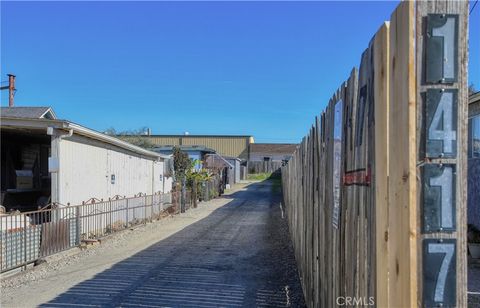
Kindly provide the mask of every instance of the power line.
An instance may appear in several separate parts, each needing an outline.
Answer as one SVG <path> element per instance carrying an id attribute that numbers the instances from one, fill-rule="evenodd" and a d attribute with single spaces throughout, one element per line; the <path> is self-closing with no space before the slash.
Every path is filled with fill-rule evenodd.
<path id="1" fill-rule="evenodd" d="M 478 0 L 476 0 L 470 11 L 469 15 L 471 15 L 471 14 L 476 6 L 478 2 Z"/>

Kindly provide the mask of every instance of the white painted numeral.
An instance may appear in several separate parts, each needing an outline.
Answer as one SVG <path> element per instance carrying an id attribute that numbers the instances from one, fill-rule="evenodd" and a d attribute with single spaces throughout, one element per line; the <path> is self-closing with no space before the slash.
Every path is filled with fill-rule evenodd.
<path id="1" fill-rule="evenodd" d="M 445 255 L 441 265 L 437 280 L 436 281 L 434 299 L 435 302 L 444 302 L 444 294 L 446 282 L 448 271 L 455 249 L 454 244 L 448 243 L 428 243 L 428 253 L 444 253 Z"/>
<path id="2" fill-rule="evenodd" d="M 444 92 L 441 97 L 439 103 L 435 112 L 430 126 L 428 130 L 428 138 L 431 140 L 439 140 L 443 141 L 443 149 L 444 153 L 452 153 L 453 149 L 453 143 L 456 139 L 456 130 L 453 129 L 453 92 Z"/>
<path id="3" fill-rule="evenodd" d="M 454 73 L 455 57 L 454 53 L 455 41 L 454 42 L 455 36 L 455 18 L 447 18 L 446 23 L 442 26 L 438 28 L 433 28 L 432 31 L 433 36 L 442 37 L 444 38 L 443 44 L 444 54 L 443 73 L 444 78 L 454 79 Z"/>
<path id="4" fill-rule="evenodd" d="M 452 208 L 453 210 L 452 202 L 453 168 L 449 166 L 445 166 L 441 175 L 439 176 L 430 178 L 429 186 L 441 186 L 441 224 L 442 228 L 453 228 L 453 221 Z"/>

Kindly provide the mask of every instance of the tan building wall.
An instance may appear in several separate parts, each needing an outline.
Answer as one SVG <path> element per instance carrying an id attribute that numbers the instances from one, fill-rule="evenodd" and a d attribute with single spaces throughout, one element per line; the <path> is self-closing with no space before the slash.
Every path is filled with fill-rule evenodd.
<path id="1" fill-rule="evenodd" d="M 243 159 L 248 159 L 248 152 L 249 144 L 254 142 L 253 136 L 229 136 L 187 135 L 152 135 L 143 137 L 147 138 L 156 145 L 160 146 L 171 145 L 199 145 L 214 149 L 218 154 L 228 156 L 237 157 Z"/>

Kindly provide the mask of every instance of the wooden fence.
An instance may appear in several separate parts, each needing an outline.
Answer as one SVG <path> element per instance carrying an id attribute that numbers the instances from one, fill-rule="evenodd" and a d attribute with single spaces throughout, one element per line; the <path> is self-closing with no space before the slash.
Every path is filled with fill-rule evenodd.
<path id="1" fill-rule="evenodd" d="M 348 79 L 331 98 L 325 111 L 318 117 L 292 158 L 282 170 L 282 184 L 287 215 L 306 302 L 309 307 L 362 306 L 374 305 L 378 307 L 457 306 L 466 308 L 466 236 L 467 60 L 468 2 L 459 1 L 401 2 L 391 16 L 391 21 L 382 25 L 361 57 L 360 70 L 354 69 Z"/>
<path id="2" fill-rule="evenodd" d="M 276 161 L 247 161 L 247 166 L 248 174 L 269 173 L 273 173 L 279 171 L 283 164 L 282 162 Z"/>

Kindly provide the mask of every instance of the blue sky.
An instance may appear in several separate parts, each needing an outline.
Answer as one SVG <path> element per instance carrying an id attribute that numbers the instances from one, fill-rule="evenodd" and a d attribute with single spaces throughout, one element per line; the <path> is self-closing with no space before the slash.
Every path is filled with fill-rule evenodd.
<path id="1" fill-rule="evenodd" d="M 179 134 L 187 131 L 193 134 L 246 134 L 255 136 L 256 142 L 298 142 L 306 134 L 315 116 L 322 111 L 334 91 L 349 75 L 352 68 L 359 65 L 361 53 L 384 20 L 389 20 L 397 2 L 136 2 L 1 2 L 1 79 L 5 82 L 5 74 L 11 72 L 17 75 L 17 92 L 15 98 L 17 106 L 53 106 L 58 116 L 100 131 L 113 127 L 120 131 L 149 126 L 154 134 Z M 470 81 L 480 87 L 480 3 L 471 15 L 470 38 Z M 2 91 L 2 106 L 8 105 L 6 92 Z"/>

